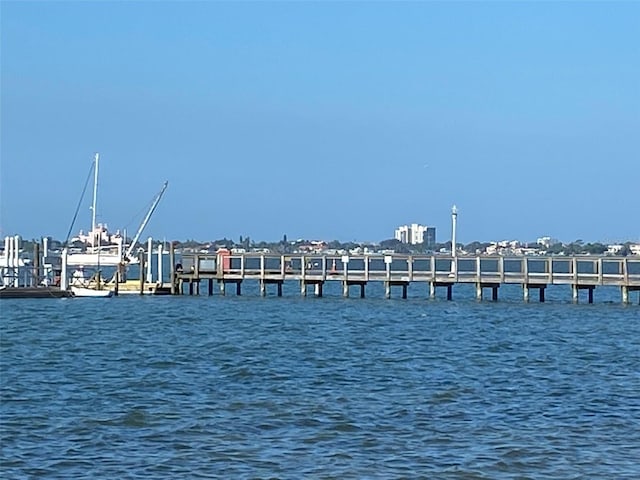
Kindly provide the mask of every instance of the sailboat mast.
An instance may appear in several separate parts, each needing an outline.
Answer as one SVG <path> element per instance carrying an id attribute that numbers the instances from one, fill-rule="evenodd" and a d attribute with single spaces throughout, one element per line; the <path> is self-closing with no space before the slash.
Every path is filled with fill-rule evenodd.
<path id="1" fill-rule="evenodd" d="M 94 186 L 93 191 L 92 214 L 92 228 L 91 232 L 92 238 L 92 245 L 95 246 L 95 240 L 96 218 L 97 191 L 98 183 L 98 173 L 99 155 L 100 154 L 96 153 L 94 163 Z"/>

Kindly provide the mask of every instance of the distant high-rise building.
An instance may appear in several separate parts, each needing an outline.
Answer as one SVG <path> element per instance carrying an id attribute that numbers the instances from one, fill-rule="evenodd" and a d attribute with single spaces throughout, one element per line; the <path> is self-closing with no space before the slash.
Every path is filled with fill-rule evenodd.
<path id="1" fill-rule="evenodd" d="M 427 227 L 424 234 L 424 242 L 423 242 L 427 248 L 434 248 L 436 243 L 436 228 L 434 227 Z"/>
<path id="2" fill-rule="evenodd" d="M 401 242 L 414 245 L 419 244 L 424 244 L 429 248 L 435 246 L 436 240 L 436 231 L 435 227 L 430 227 L 414 223 L 412 224 L 398 227 L 395 231 L 395 238 Z"/>

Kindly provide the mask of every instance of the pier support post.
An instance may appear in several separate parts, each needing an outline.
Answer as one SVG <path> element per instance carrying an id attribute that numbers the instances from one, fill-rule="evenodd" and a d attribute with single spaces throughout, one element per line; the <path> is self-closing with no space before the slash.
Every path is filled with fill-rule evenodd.
<path id="1" fill-rule="evenodd" d="M 493 286 L 492 289 L 492 301 L 496 302 L 497 300 L 498 302 L 498 288 L 497 286 Z"/>
<path id="2" fill-rule="evenodd" d="M 226 284 L 223 279 L 222 281 L 219 281 L 220 293 L 223 296 L 225 296 L 226 292 Z"/>
<path id="3" fill-rule="evenodd" d="M 323 296 L 323 287 L 322 283 L 316 283 L 315 286 L 315 296 L 320 298 L 321 297 Z"/>
<path id="4" fill-rule="evenodd" d="M 476 299 L 481 301 L 483 298 L 483 289 L 481 283 L 477 283 L 476 286 Z"/>
<path id="5" fill-rule="evenodd" d="M 193 281 L 190 280 L 188 283 L 189 285 L 189 294 L 191 297 L 194 293 L 194 288 Z"/>
<path id="6" fill-rule="evenodd" d="M 241 296 L 241 281 L 238 281 L 236 284 L 236 294 L 237 296 Z"/>
<path id="7" fill-rule="evenodd" d="M 541 287 L 540 289 L 539 287 L 539 299 L 540 303 L 544 303 L 545 301 L 545 287 Z"/>
<path id="8" fill-rule="evenodd" d="M 361 283 L 360 286 L 360 298 L 365 298 L 365 283 Z"/>
<path id="9" fill-rule="evenodd" d="M 300 290 L 301 296 L 305 297 L 306 295 L 306 284 L 303 279 L 302 281 L 301 279 L 300 286 Z"/>
<path id="10" fill-rule="evenodd" d="M 594 300 L 594 291 L 595 287 L 589 287 L 588 290 L 588 302 L 589 304 L 593 304 Z"/>
<path id="11" fill-rule="evenodd" d="M 627 286 L 622 286 L 621 289 L 622 299 L 622 303 L 625 304 L 629 304 L 629 290 Z"/>
<path id="12" fill-rule="evenodd" d="M 435 282 L 430 282 L 429 287 L 429 296 L 431 299 L 435 299 L 436 293 L 436 287 Z"/>
<path id="13" fill-rule="evenodd" d="M 208 296 L 212 296 L 213 294 L 213 288 L 214 290 L 213 283 L 213 279 L 209 278 L 211 279 L 208 279 Z"/>
<path id="14" fill-rule="evenodd" d="M 68 258 L 67 260 L 68 251 L 66 246 L 62 251 L 60 279 L 60 290 L 65 291 L 68 289 L 68 278 L 67 266 Z"/>
<path id="15" fill-rule="evenodd" d="M 453 285 L 449 284 L 451 285 L 447 285 L 447 300 L 450 301 L 452 300 L 452 289 Z"/>
<path id="16" fill-rule="evenodd" d="M 578 303 L 578 295 L 579 291 L 578 289 L 578 285 L 574 284 L 573 286 L 572 284 L 572 299 L 573 303 Z"/>
<path id="17" fill-rule="evenodd" d="M 260 296 L 265 297 L 266 295 L 266 285 L 264 280 L 260 280 Z"/>
<path id="18" fill-rule="evenodd" d="M 527 303 L 529 302 L 529 296 L 530 292 L 529 291 L 529 287 L 527 284 L 523 284 L 523 292 L 524 302 Z"/>
<path id="19" fill-rule="evenodd" d="M 34 246 L 33 268 L 32 275 L 33 275 L 32 286 L 39 286 L 40 282 L 41 272 L 40 243 L 35 243 Z"/>
<path id="20" fill-rule="evenodd" d="M 283 282 L 278 282 L 277 285 L 277 295 L 278 297 L 282 297 L 282 290 Z"/>
<path id="21" fill-rule="evenodd" d="M 343 296 L 344 298 L 348 298 L 349 296 L 349 286 L 347 281 L 343 281 L 342 288 L 343 286 Z"/>
<path id="22" fill-rule="evenodd" d="M 408 288 L 407 284 L 403 284 L 402 287 L 402 297 L 403 299 L 407 299 L 407 292 Z"/>
<path id="23" fill-rule="evenodd" d="M 114 296 L 118 296 L 119 292 L 120 274 L 119 268 L 118 270 L 117 268 L 114 274 Z"/>
<path id="24" fill-rule="evenodd" d="M 386 281 L 385 284 L 385 297 L 386 299 L 390 299 L 391 297 L 391 285 L 389 281 Z"/>

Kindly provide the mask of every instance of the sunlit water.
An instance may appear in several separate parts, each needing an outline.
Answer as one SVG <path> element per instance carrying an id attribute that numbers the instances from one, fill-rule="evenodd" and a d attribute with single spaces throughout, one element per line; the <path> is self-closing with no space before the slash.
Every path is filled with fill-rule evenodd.
<path id="1" fill-rule="evenodd" d="M 455 291 L 453 301 L 426 299 L 423 291 L 408 298 L 384 300 L 381 288 L 365 299 L 343 299 L 329 288 L 324 299 L 304 298 L 287 290 L 283 298 L 259 298 L 251 288 L 243 297 L 122 297 L 106 299 L 1 300 L 1 469 L 3 478 L 398 478 L 503 479 L 640 478 L 640 306 L 619 304 L 619 291 L 596 295 L 596 305 L 571 304 L 569 291 L 549 292 L 547 304 L 523 303 L 518 288 L 502 296 L 500 302 L 475 302 L 472 290 Z"/>

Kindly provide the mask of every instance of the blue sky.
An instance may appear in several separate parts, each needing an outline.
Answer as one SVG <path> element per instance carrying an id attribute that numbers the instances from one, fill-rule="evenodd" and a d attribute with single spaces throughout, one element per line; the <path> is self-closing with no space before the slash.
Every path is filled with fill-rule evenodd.
<path id="1" fill-rule="evenodd" d="M 640 2 L 452 2 L 228 2 L 1 2 L 0 233 L 65 238 L 95 151 L 101 154 L 98 220 L 116 228 L 136 229 L 147 205 L 166 179 L 170 185 L 146 232 L 156 238 L 209 240 L 243 235 L 258 240 L 305 238 L 375 241 L 392 237 L 397 225 L 416 222 L 438 227 L 438 242 L 450 239 L 450 208 L 455 203 L 459 210 L 458 240 L 534 239 L 547 234 L 565 241 L 640 240 Z M 88 195 L 74 230 L 91 224 Z"/>

